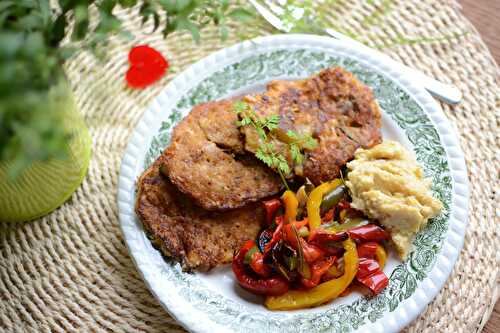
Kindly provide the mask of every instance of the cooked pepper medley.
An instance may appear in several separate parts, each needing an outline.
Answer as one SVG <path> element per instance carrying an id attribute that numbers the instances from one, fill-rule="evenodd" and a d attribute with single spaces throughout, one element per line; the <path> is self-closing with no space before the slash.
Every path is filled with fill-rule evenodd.
<path id="1" fill-rule="evenodd" d="M 386 259 L 385 241 L 389 240 L 389 234 L 379 225 L 365 217 L 362 212 L 351 207 L 347 186 L 339 178 L 316 187 L 306 182 L 295 193 L 287 189 L 280 198 L 275 198 L 262 202 L 266 212 L 267 227 L 260 232 L 257 240 L 249 240 L 235 253 L 232 264 L 232 268 L 239 284 L 252 293 L 266 296 L 265 305 L 272 310 L 287 310 L 314 307 L 349 293 L 349 289 L 355 284 L 367 287 L 373 294 L 377 294 L 388 285 L 388 279 L 383 270 Z"/>

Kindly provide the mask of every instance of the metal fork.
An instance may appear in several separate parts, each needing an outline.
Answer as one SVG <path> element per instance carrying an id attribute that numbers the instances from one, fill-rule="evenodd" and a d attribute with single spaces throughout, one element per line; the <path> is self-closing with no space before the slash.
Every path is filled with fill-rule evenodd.
<path id="1" fill-rule="evenodd" d="M 393 59 L 381 52 L 371 48 L 343 34 L 332 29 L 322 29 L 322 32 L 336 39 L 344 41 L 348 43 L 355 44 L 359 47 L 376 55 L 381 58 L 394 69 L 403 72 L 415 82 L 419 83 L 430 93 L 435 97 L 446 103 L 454 105 L 460 102 L 462 98 L 462 92 L 455 86 L 441 82 L 419 71 L 405 65 Z M 266 0 L 266 5 L 260 3 L 255 0 L 248 0 L 264 19 L 274 27 L 279 30 L 285 32 L 289 32 L 294 27 L 284 23 L 278 16 L 283 14 L 284 10 L 279 4 Z"/>

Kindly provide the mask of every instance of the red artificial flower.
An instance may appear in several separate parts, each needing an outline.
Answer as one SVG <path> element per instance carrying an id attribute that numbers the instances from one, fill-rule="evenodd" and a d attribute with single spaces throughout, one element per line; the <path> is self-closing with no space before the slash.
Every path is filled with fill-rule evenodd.
<path id="1" fill-rule="evenodd" d="M 126 74 L 126 80 L 130 88 L 144 88 L 159 80 L 166 72 L 169 66 L 167 60 L 156 50 L 146 45 L 141 45 L 132 48 L 129 53 L 128 58 L 130 66 Z"/>

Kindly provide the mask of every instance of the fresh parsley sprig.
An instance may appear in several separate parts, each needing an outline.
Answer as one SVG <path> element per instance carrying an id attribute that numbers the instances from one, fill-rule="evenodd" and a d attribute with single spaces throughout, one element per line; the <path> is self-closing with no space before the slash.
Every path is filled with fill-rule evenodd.
<path id="1" fill-rule="evenodd" d="M 300 148 L 310 149 L 314 149 L 317 145 L 317 141 L 310 136 L 306 135 L 299 136 L 296 132 L 290 130 L 287 131 L 287 135 L 291 141 L 289 144 L 291 156 L 295 163 L 299 164 L 303 164 L 304 156 Z"/>
<path id="2" fill-rule="evenodd" d="M 242 101 L 234 102 L 233 110 L 241 118 L 237 123 L 238 127 L 247 126 L 252 126 L 256 131 L 262 143 L 255 152 L 255 156 L 269 167 L 277 170 L 286 187 L 288 187 L 285 176 L 291 173 L 289 164 L 285 155 L 276 149 L 271 140 L 279 140 L 274 132 L 278 129 L 280 118 L 278 115 L 271 115 L 264 117 L 260 117 L 250 105 Z M 296 164 L 303 164 L 304 158 L 303 149 L 314 149 L 317 145 L 316 140 L 310 136 L 306 135 L 299 135 L 296 131 L 288 130 L 286 134 L 287 136 L 287 142 L 280 141 L 286 144 L 292 158 Z"/>
<path id="3" fill-rule="evenodd" d="M 237 101 L 234 105 L 234 111 L 239 115 L 241 120 L 237 121 L 237 126 L 241 127 L 251 125 L 255 128 L 261 140 L 266 141 L 267 139 L 267 135 L 266 131 L 272 131 L 278 128 L 279 122 L 280 119 L 278 115 L 271 115 L 267 117 L 259 117 L 255 111 L 246 103 L 241 101 Z"/>
<path id="4" fill-rule="evenodd" d="M 270 167 L 274 167 L 285 175 L 290 173 L 290 169 L 287 161 L 284 155 L 279 153 L 274 149 L 274 145 L 268 142 L 264 142 L 256 151 L 255 156 L 260 160 Z"/>

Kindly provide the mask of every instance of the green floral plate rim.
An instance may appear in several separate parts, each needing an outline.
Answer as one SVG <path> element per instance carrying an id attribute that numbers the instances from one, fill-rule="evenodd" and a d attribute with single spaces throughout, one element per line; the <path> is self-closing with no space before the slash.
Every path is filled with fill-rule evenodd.
<path id="1" fill-rule="evenodd" d="M 457 138 L 437 102 L 416 82 L 410 82 L 404 75 L 385 64 L 384 60 L 353 45 L 325 37 L 306 35 L 275 35 L 244 42 L 217 52 L 197 62 L 173 80 L 157 97 L 145 112 L 134 132 L 124 155 L 120 172 L 118 198 L 120 223 L 128 248 L 137 267 L 148 287 L 166 310 L 187 329 L 194 332 L 247 332 L 253 330 L 264 332 L 352 332 L 396 332 L 412 321 L 437 294 L 450 274 L 463 243 L 468 211 L 468 184 L 465 163 Z M 172 128 L 196 104 L 260 88 L 271 79 L 306 77 L 330 66 L 341 66 L 349 70 L 372 89 L 384 113 L 384 123 L 397 128 L 406 144 L 413 149 L 427 176 L 433 180 L 433 193 L 443 201 L 444 209 L 441 215 L 434 219 L 417 235 L 409 258 L 402 263 L 393 258 L 385 271 L 390 277 L 390 283 L 384 292 L 375 297 L 349 296 L 315 309 L 284 312 L 270 312 L 234 285 L 230 270 L 223 269 L 210 274 L 184 274 L 178 264 L 167 262 L 151 244 L 134 212 L 136 180 L 148 165 L 157 158 L 168 144 Z"/>

